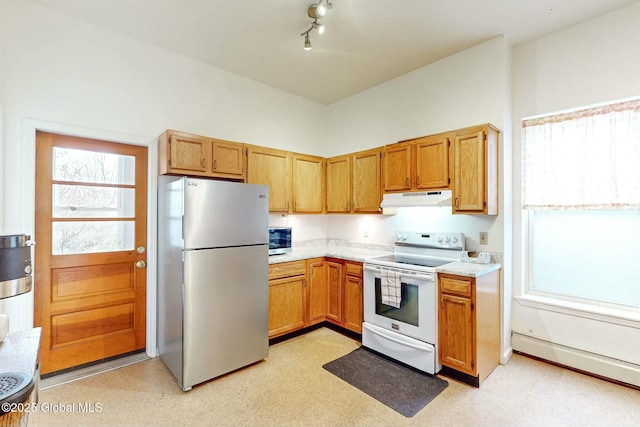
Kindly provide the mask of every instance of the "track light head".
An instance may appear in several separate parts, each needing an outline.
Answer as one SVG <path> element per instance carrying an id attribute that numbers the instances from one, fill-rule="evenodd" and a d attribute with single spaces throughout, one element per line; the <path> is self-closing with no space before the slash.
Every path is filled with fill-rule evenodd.
<path id="1" fill-rule="evenodd" d="M 308 51 L 312 49 L 312 47 L 308 33 L 305 36 L 304 50 Z"/>

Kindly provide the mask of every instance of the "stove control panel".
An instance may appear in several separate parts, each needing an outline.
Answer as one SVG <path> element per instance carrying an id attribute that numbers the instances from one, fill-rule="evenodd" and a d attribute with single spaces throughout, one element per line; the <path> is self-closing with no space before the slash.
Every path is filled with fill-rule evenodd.
<path id="1" fill-rule="evenodd" d="M 464 234 L 456 232 L 426 232 L 404 231 L 395 231 L 395 245 L 401 245 L 436 248 L 440 248 L 464 250 L 465 245 Z"/>

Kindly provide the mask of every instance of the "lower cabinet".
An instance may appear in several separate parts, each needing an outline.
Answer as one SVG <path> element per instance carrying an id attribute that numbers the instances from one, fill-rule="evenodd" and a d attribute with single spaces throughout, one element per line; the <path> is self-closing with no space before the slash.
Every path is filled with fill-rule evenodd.
<path id="1" fill-rule="evenodd" d="M 445 274 L 438 274 L 439 290 L 438 338 L 438 358 L 443 367 L 442 373 L 450 375 L 477 387 L 499 364 L 500 356 L 500 311 L 499 270 L 477 277 L 470 277 Z"/>
<path id="2" fill-rule="evenodd" d="M 273 264 L 269 268 L 269 339 L 325 321 L 329 321 L 357 333 L 362 333 L 363 309 L 362 274 L 362 263 L 335 259 L 316 258 L 312 259 Z"/>
<path id="3" fill-rule="evenodd" d="M 269 266 L 269 311 L 268 322 L 269 338 L 281 335 L 305 327 L 306 280 L 306 266 L 305 261 L 294 261 L 285 263 L 275 264 Z"/>

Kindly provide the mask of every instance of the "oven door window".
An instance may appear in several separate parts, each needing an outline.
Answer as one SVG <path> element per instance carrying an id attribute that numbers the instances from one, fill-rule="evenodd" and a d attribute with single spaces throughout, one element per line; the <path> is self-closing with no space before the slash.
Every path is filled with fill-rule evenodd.
<path id="1" fill-rule="evenodd" d="M 401 301 L 399 309 L 382 303 L 381 282 L 381 278 L 375 277 L 375 314 L 382 316 L 408 324 L 415 326 L 419 326 L 419 289 L 417 285 L 413 284 L 401 283 Z"/>

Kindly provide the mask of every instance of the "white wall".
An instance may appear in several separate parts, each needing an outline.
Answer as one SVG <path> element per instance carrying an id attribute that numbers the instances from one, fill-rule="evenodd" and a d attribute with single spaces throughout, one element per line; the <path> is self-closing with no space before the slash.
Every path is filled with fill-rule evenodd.
<path id="1" fill-rule="evenodd" d="M 522 295 L 524 268 L 522 240 L 523 224 L 519 179 L 521 168 L 520 160 L 521 122 L 523 117 L 556 111 L 573 107 L 640 95 L 640 80 L 637 75 L 640 68 L 640 2 L 589 21 L 517 46 L 513 53 L 513 105 L 514 225 L 513 229 L 514 269 L 513 294 L 517 297 Z M 516 298 L 513 308 L 513 330 L 524 338 L 513 348 L 528 351 L 538 351 L 541 357 L 555 358 L 562 363 L 570 363 L 580 368 L 640 385 L 640 321 L 631 322 L 606 316 L 595 316 L 579 311 L 570 311 L 544 304 L 534 304 L 524 298 Z M 593 354 L 637 364 L 633 367 L 612 368 L 613 363 L 609 360 L 599 364 Z M 583 354 L 572 349 L 588 352 Z"/>
<path id="2" fill-rule="evenodd" d="M 0 159 L 1 192 L 0 234 L 25 233 L 33 235 L 34 227 L 35 184 L 34 179 L 35 146 L 34 131 L 36 127 L 97 138 L 113 138 L 117 141 L 150 145 L 150 170 L 156 171 L 155 138 L 167 128 L 171 128 L 226 139 L 320 155 L 325 137 L 322 127 L 318 131 L 318 120 L 324 121 L 326 107 L 143 43 L 137 42 L 57 13 L 27 1 L 0 0 L 0 110 L 3 114 Z M 2 310 L 11 316 L 11 331 L 31 327 L 33 318 L 33 292 L 4 301 Z M 150 195 L 155 195 L 154 180 L 151 176 Z M 154 236 L 150 234 L 149 249 L 154 247 Z M 155 266 L 150 259 L 149 269 Z M 149 217 L 156 218 L 153 210 Z"/>
<path id="3" fill-rule="evenodd" d="M 504 130 L 510 130 L 510 48 L 503 37 L 498 37 L 329 106 L 327 118 L 327 157 L 380 146 L 403 140 L 489 122 Z M 489 231 L 489 243 L 481 249 L 501 253 L 511 246 L 511 236 L 505 232 L 506 225 L 511 226 L 511 132 L 501 132 L 499 148 L 499 215 L 495 217 L 468 215 L 452 215 L 449 208 L 401 208 L 396 216 L 354 215 L 329 215 L 328 231 L 329 237 L 385 244 L 393 244 L 393 231 L 399 229 L 433 231 L 460 231 L 465 233 L 468 250 L 479 250 L 478 235 L 480 231 Z M 505 263 L 501 272 L 503 308 L 502 317 L 502 358 L 504 363 L 510 354 L 510 336 L 511 264 Z M 369 237 L 363 237 L 366 230 Z"/>

